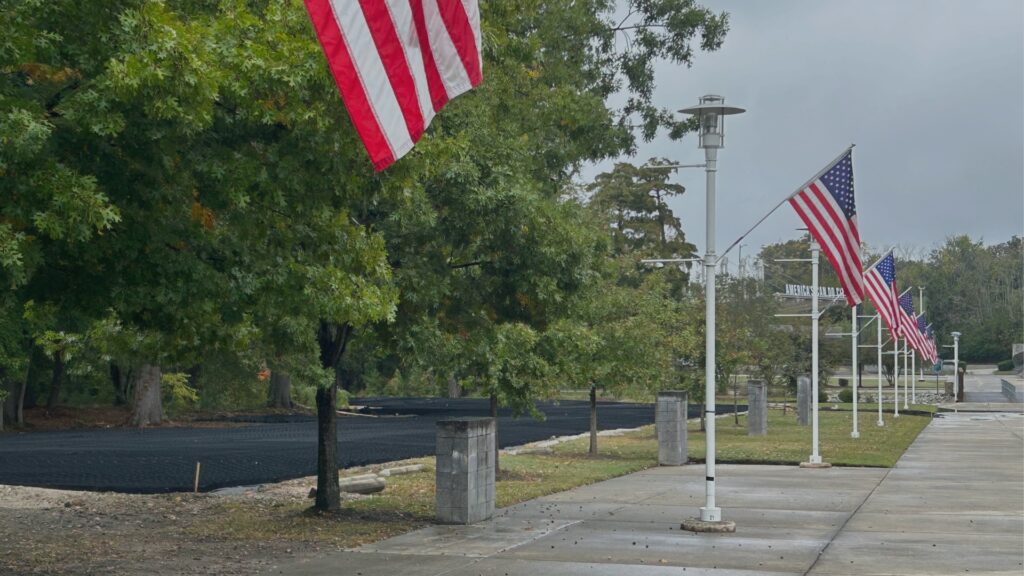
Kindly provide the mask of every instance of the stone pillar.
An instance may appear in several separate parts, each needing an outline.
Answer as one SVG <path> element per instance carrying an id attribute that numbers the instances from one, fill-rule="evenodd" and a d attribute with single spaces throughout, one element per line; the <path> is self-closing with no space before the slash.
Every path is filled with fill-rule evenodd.
<path id="1" fill-rule="evenodd" d="M 808 425 L 810 416 L 812 397 L 812 384 L 810 376 L 806 375 L 802 375 L 797 377 L 797 420 L 799 425 Z"/>
<path id="2" fill-rule="evenodd" d="M 688 392 L 683 391 L 663 391 L 658 393 L 656 407 L 656 426 L 658 442 L 658 459 L 659 465 L 668 466 L 677 466 L 685 464 L 688 460 L 687 443 Z"/>
<path id="3" fill-rule="evenodd" d="M 493 418 L 462 418 L 437 421 L 436 456 L 436 514 L 439 522 L 453 524 L 471 524 L 491 518 L 495 508 L 495 427 Z"/>
<path id="4" fill-rule="evenodd" d="M 768 408 L 767 403 L 767 389 L 766 382 L 759 380 L 750 380 L 748 383 L 748 415 L 747 419 L 748 429 L 748 436 L 761 436 L 766 435 L 768 426 L 767 421 Z"/>

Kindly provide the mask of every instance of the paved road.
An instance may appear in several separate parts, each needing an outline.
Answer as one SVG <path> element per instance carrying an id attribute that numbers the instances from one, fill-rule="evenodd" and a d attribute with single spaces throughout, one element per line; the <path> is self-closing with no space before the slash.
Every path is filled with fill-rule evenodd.
<path id="1" fill-rule="evenodd" d="M 351 551 L 322 554 L 274 567 L 267 573 L 306 576 L 337 574 L 432 576 L 512 576 L 546 574 L 590 576 L 867 575 L 1023 574 L 1024 570 L 1024 418 L 1016 414 L 950 414 L 934 419 L 893 469 L 843 468 L 811 470 L 788 466 L 719 466 L 719 501 L 727 518 L 737 522 L 736 534 L 696 534 L 679 531 L 679 520 L 696 514 L 703 501 L 703 466 L 658 468 L 557 494 L 502 510 L 494 520 L 472 526 L 433 526 Z"/>
<path id="2" fill-rule="evenodd" d="M 202 462 L 201 486 L 203 490 L 276 481 L 316 474 L 316 423 L 311 417 L 291 417 L 230 428 L 176 428 L 81 430 L 0 435 L 0 484 L 147 493 L 191 490 L 196 461 Z M 384 416 L 402 413 L 404 417 L 343 417 L 338 419 L 339 459 L 343 468 L 434 454 L 435 423 L 439 418 L 488 414 L 487 400 L 468 399 L 356 399 L 355 403 L 372 406 L 374 413 Z M 499 441 L 502 448 L 552 437 L 580 433 L 589 429 L 589 409 L 586 402 L 564 401 L 559 404 L 543 403 L 538 406 L 548 417 L 541 422 L 528 417 L 513 418 L 504 410 L 499 421 Z M 654 408 L 647 404 L 601 403 L 599 407 L 599 428 L 608 429 L 636 427 L 653 422 Z M 690 406 L 691 417 L 698 415 L 699 406 Z M 731 411 L 732 405 L 717 408 L 723 412 Z"/>

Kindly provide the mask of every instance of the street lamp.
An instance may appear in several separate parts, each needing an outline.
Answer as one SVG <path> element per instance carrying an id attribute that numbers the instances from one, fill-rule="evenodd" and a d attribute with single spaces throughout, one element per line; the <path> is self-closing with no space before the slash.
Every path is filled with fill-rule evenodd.
<path id="1" fill-rule="evenodd" d="M 959 371 L 958 348 L 960 332 L 955 331 L 950 334 L 954 340 L 954 397 L 953 402 L 956 403 L 959 398 L 959 388 L 960 384 Z"/>
<path id="2" fill-rule="evenodd" d="M 682 529 L 704 532 L 731 532 L 735 530 L 735 522 L 722 520 L 721 510 L 715 503 L 715 379 L 716 375 L 715 322 L 715 307 L 716 295 L 715 288 L 717 260 L 715 245 L 715 205 L 717 161 L 717 151 L 724 146 L 724 126 L 725 116 L 743 113 L 744 109 L 725 105 L 723 96 L 705 95 L 699 99 L 698 105 L 682 109 L 681 113 L 697 116 L 699 123 L 699 147 L 705 151 L 706 191 L 706 250 L 703 260 L 705 269 L 706 323 L 705 419 L 706 423 L 706 505 L 700 509 L 700 518 L 682 522 Z"/>

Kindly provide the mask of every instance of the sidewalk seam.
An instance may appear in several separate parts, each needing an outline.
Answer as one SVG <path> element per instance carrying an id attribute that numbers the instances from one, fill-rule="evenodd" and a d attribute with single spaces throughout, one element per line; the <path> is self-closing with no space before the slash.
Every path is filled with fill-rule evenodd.
<path id="1" fill-rule="evenodd" d="M 804 576 L 808 576 L 833 542 L 840 535 L 847 525 L 854 517 L 880 486 L 888 476 L 891 471 L 896 465 L 887 469 L 885 473 L 857 507 L 850 514 L 843 522 L 841 526 L 836 530 L 823 548 L 819 551 L 812 564 L 803 572 Z"/>

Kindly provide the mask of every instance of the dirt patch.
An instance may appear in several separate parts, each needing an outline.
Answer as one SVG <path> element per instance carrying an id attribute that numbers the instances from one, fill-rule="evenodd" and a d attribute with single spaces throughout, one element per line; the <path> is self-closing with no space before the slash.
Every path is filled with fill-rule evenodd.
<path id="1" fill-rule="evenodd" d="M 246 575 L 260 573 L 293 555 L 319 549 L 318 544 L 281 538 L 250 541 L 212 537 L 197 538 L 206 522 L 215 517 L 228 505 L 254 510 L 277 506 L 308 507 L 310 503 L 306 496 L 315 478 L 290 481 L 233 495 L 201 494 L 144 495 L 80 492 L 0 485 L 0 574 L 33 575 L 141 574 L 154 575 Z"/>

